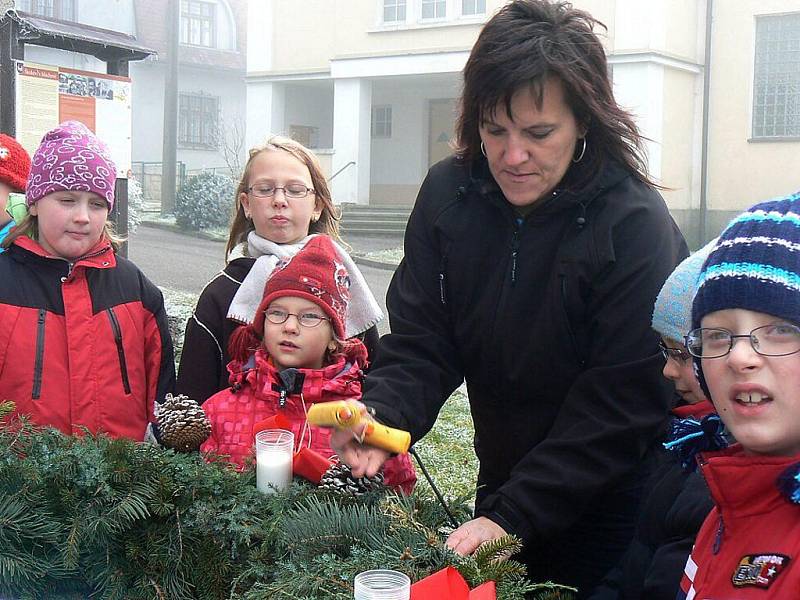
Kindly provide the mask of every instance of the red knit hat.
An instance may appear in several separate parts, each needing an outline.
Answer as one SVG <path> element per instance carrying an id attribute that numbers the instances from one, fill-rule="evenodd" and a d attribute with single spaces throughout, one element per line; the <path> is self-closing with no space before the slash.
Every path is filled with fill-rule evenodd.
<path id="1" fill-rule="evenodd" d="M 281 297 L 292 296 L 304 298 L 318 305 L 329 318 L 338 339 L 345 339 L 345 320 L 350 297 L 350 277 L 344 265 L 339 258 L 337 250 L 331 239 L 326 236 L 320 235 L 311 239 L 300 251 L 287 261 L 280 262 L 270 276 L 266 284 L 263 298 L 257 310 L 252 327 L 261 336 L 263 332 L 265 317 L 265 311 L 271 302 Z"/>
<path id="2" fill-rule="evenodd" d="M 0 181 L 4 182 L 17 191 L 24 192 L 26 187 L 26 183 L 31 166 L 31 160 L 25 149 L 13 138 L 4 134 L 0 134 Z"/>

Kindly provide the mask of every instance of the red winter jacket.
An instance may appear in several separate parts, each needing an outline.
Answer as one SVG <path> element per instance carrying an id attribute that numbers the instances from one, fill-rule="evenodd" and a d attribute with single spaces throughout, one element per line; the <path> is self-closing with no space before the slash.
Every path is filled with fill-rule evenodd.
<path id="1" fill-rule="evenodd" d="M 212 433 L 201 447 L 201 451 L 229 455 L 232 462 L 242 468 L 246 458 L 253 456 L 254 437 L 252 425 L 280 413 L 290 421 L 295 441 L 295 451 L 307 446 L 328 459 L 335 455 L 330 445 L 330 429 L 307 425 L 306 408 L 313 403 L 361 398 L 362 370 L 367 354 L 365 346 L 359 340 L 353 340 L 346 346 L 346 354 L 335 363 L 319 369 L 297 369 L 304 377 L 300 394 L 287 394 L 281 407 L 281 391 L 284 387 L 265 350 L 261 347 L 245 366 L 233 361 L 228 365 L 232 387 L 214 394 L 202 406 L 212 424 Z M 410 493 L 416 481 L 415 471 L 407 453 L 390 458 L 384 466 L 385 483 Z"/>
<path id="2" fill-rule="evenodd" d="M 796 600 L 800 595 L 800 505 L 791 503 L 778 490 L 776 482 L 783 471 L 798 461 L 800 457 L 745 456 L 741 446 L 737 444 L 723 451 L 701 455 L 701 467 L 716 505 L 703 523 L 686 567 L 678 598 L 726 600 Z"/>
<path id="3" fill-rule="evenodd" d="M 152 420 L 154 403 L 173 390 L 175 380 L 173 349 L 161 292 L 131 262 L 115 255 L 109 243 L 104 240 L 85 256 L 72 263 L 60 258 L 49 257 L 39 244 L 27 237 L 20 237 L 0 258 L 0 399 L 16 402 L 16 414 L 28 414 L 34 424 L 54 426 L 67 434 L 80 433 L 84 427 L 93 433 L 104 432 L 112 436 L 142 440 L 148 422 Z"/>

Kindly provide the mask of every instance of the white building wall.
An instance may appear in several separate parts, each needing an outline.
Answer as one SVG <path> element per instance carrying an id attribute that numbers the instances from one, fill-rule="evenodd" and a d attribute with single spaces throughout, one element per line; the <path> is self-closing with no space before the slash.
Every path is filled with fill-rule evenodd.
<path id="1" fill-rule="evenodd" d="M 285 121 L 284 128 L 287 133 L 292 125 L 317 127 L 319 131 L 319 142 L 316 148 L 327 149 L 333 148 L 333 113 L 334 99 L 333 86 L 326 84 L 324 85 L 286 85 Z"/>
<path id="2" fill-rule="evenodd" d="M 96 27 L 125 33 L 131 35 L 135 35 L 135 14 L 132 0 L 77 0 L 76 4 L 75 15 L 78 22 Z"/>
<path id="3" fill-rule="evenodd" d="M 133 115 L 132 129 L 133 133 L 132 156 L 134 161 L 161 162 L 163 143 L 163 111 L 165 70 L 163 64 L 146 61 L 131 64 Z M 179 77 L 179 93 L 204 94 L 219 97 L 220 126 L 224 131 L 229 149 L 239 144 L 245 152 L 245 90 L 242 75 L 197 68 L 191 68 L 181 65 Z M 201 150 L 181 147 L 179 143 L 177 150 L 178 160 L 184 163 L 188 170 L 227 167 L 222 147 L 216 150 Z"/>
<path id="4" fill-rule="evenodd" d="M 334 84 L 334 125 L 333 140 L 335 152 L 332 161 L 332 172 L 336 173 L 340 169 L 345 168 L 332 182 L 332 194 L 337 203 L 350 203 L 365 204 L 369 202 L 371 147 L 370 125 L 372 98 L 372 86 L 370 80 L 360 79 L 337 79 Z M 350 161 L 355 163 L 347 167 Z"/>

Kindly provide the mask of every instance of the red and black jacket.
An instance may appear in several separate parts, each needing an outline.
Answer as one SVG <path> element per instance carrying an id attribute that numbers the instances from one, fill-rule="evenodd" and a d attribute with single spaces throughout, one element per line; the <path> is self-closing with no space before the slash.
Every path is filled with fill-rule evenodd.
<path id="1" fill-rule="evenodd" d="M 161 292 L 133 263 L 115 255 L 108 241 L 101 242 L 88 254 L 72 263 L 60 258 L 51 257 L 33 240 L 21 236 L 0 258 L 0 399 L 15 401 L 17 414 L 28 414 L 34 424 L 53 426 L 68 434 L 79 433 L 84 427 L 90 431 L 141 440 L 148 422 L 152 420 L 154 403 L 173 390 L 175 379 L 173 349 Z"/>

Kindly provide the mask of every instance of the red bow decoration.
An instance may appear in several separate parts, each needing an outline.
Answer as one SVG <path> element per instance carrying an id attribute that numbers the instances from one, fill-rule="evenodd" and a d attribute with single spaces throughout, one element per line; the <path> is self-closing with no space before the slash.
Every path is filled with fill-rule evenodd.
<path id="1" fill-rule="evenodd" d="M 488 581 L 470 591 L 467 583 L 459 572 L 454 567 L 449 566 L 415 583 L 411 587 L 410 600 L 496 600 L 496 590 L 494 581 Z"/>
<path id="2" fill-rule="evenodd" d="M 313 483 L 319 485 L 322 476 L 334 463 L 330 459 L 326 458 L 310 448 L 304 447 L 294 454 L 293 461 L 293 474 L 303 477 Z M 273 429 L 282 429 L 292 431 L 291 423 L 283 414 L 280 413 L 258 422 L 253 427 L 253 437 L 262 430 Z"/>

